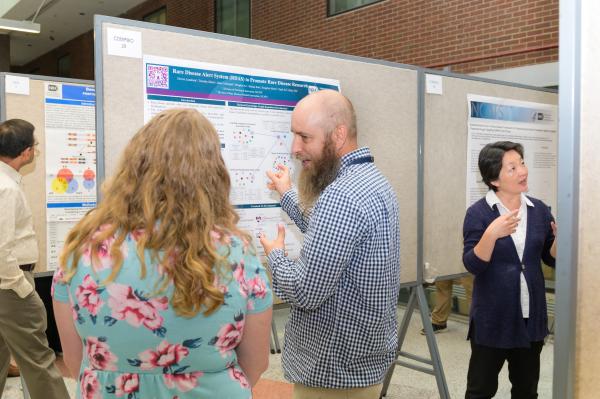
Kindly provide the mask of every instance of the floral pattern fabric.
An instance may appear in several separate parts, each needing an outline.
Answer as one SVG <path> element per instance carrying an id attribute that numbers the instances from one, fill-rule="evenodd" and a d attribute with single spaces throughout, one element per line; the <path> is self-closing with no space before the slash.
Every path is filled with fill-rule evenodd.
<path id="1" fill-rule="evenodd" d="M 102 284 L 110 273 L 112 265 L 110 250 L 115 240 L 113 236 L 102 243 L 97 260 L 91 259 L 89 248 L 85 248 L 76 273 L 69 283 L 65 283 L 60 268 L 55 274 L 52 289 L 54 299 L 71 305 L 75 325 L 83 343 L 83 356 L 76 398 L 93 399 L 107 398 L 144 399 L 229 398 L 251 398 L 250 386 L 243 371 L 238 365 L 235 349 L 241 340 L 247 315 L 267 310 L 272 305 L 272 296 L 265 270 L 247 242 L 235 236 L 222 237 L 215 233 L 214 237 L 220 254 L 227 257 L 228 265 L 215 283 L 225 295 L 225 303 L 213 314 L 205 316 L 201 313 L 191 318 L 177 316 L 170 305 L 173 286 L 157 294 L 156 289 L 163 276 L 161 266 L 153 263 L 149 251 L 145 253 L 147 269 L 146 278 L 140 279 L 141 264 L 136 251 L 136 240 L 143 232 L 137 231 L 128 235 L 121 248 L 125 260 L 120 271 L 112 283 Z"/>

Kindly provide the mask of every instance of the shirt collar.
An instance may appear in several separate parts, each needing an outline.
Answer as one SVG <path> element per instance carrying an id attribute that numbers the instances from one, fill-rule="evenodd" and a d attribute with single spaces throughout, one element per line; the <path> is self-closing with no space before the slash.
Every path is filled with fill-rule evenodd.
<path id="1" fill-rule="evenodd" d="M 341 157 L 340 162 L 340 170 L 343 169 L 349 165 L 353 160 L 364 157 L 367 157 L 372 156 L 368 147 L 362 147 L 348 153 Z"/>
<path id="2" fill-rule="evenodd" d="M 502 205 L 502 204 L 495 191 L 491 190 L 489 190 L 486 195 L 485 197 L 487 204 L 491 207 L 489 208 L 493 208 L 493 206 L 498 204 Z M 521 200 L 522 204 L 524 202 L 527 206 L 534 207 L 534 205 L 528 197 L 523 193 L 521 193 Z"/>
<path id="3" fill-rule="evenodd" d="M 0 160 L 0 172 L 2 172 L 9 176 L 12 179 L 18 184 L 20 184 L 22 179 L 22 175 L 17 171 L 13 168 L 4 162 Z"/>

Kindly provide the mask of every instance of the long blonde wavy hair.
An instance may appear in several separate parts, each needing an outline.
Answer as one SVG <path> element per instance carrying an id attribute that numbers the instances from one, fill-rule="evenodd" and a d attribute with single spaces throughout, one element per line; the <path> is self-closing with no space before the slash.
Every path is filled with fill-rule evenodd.
<path id="1" fill-rule="evenodd" d="M 157 292 L 163 291 L 172 280 L 174 287 L 171 305 L 179 316 L 192 317 L 201 311 L 207 315 L 215 311 L 224 301 L 224 295 L 215 285 L 215 279 L 226 259 L 216 252 L 213 233 L 239 235 L 249 242 L 250 236 L 236 228 L 239 218 L 229 200 L 230 178 L 222 157 L 219 138 L 214 127 L 201 113 L 190 109 L 171 109 L 158 114 L 137 132 L 126 147 L 115 175 L 102 186 L 103 197 L 97 208 L 86 215 L 68 234 L 60 260 L 66 282 L 76 273 L 78 263 L 85 249 L 89 245 L 92 263 L 99 260 L 98 253 L 103 241 L 114 235 L 115 240 L 109 252 L 113 262 L 112 271 L 103 284 L 113 281 L 122 267 L 123 257 L 120 248 L 129 233 L 144 229 L 145 233 L 137 240 L 137 252 L 141 265 L 141 279 L 146 275 L 144 250 L 149 248 L 152 261 L 161 265 L 167 276 L 157 285 Z"/>

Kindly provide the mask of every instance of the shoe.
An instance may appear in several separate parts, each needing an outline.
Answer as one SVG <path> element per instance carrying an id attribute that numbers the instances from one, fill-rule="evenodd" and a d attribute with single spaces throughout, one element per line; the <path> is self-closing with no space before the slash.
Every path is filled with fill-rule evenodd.
<path id="1" fill-rule="evenodd" d="M 442 333 L 443 332 L 447 331 L 447 324 L 440 325 L 438 324 L 432 323 L 432 326 L 434 334 Z M 421 330 L 421 335 L 425 335 L 426 333 L 424 329 Z"/>
<path id="2" fill-rule="evenodd" d="M 8 373 L 8 377 L 16 377 L 20 376 L 20 371 L 18 366 L 11 361 L 11 362 L 9 365 Z"/>

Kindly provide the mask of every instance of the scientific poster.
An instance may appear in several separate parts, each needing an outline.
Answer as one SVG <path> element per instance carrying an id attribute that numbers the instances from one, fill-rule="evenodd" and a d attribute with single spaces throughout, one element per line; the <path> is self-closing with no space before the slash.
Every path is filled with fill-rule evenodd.
<path id="1" fill-rule="evenodd" d="M 556 215 L 557 148 L 557 107 L 553 105 L 474 95 L 468 95 L 468 105 L 469 109 L 468 128 L 466 204 L 467 208 L 473 203 L 483 197 L 489 189 L 482 181 L 478 166 L 478 156 L 480 151 L 486 144 L 498 141 L 510 141 L 517 142 L 523 145 L 525 163 L 528 168 L 528 194 L 541 200 L 551 207 L 552 212 Z"/>
<path id="2" fill-rule="evenodd" d="M 48 270 L 55 270 L 57 266 L 57 258 L 63 245 L 67 233 L 87 211 L 96 206 L 96 145 L 95 122 L 95 90 L 92 86 L 45 82 L 45 147 L 46 185 L 47 259 Z"/>
<path id="3" fill-rule="evenodd" d="M 146 122 L 153 116 L 165 109 L 176 107 L 192 108 L 201 112 L 213 123 L 220 137 L 223 157 L 229 170 L 232 182 L 231 199 L 240 216 L 239 227 L 252 233 L 260 255 L 265 257 L 257 238 L 259 232 L 265 232 L 270 238 L 275 236 L 278 222 L 286 225 L 286 250 L 291 258 L 298 257 L 303 236 L 280 207 L 278 194 L 267 189 L 266 170 L 274 170 L 279 163 L 289 167 L 294 178 L 299 167 L 290 154 L 293 136 L 290 130 L 291 113 L 297 102 L 309 93 L 323 89 L 340 90 L 339 82 L 335 80 L 288 74 L 268 71 L 144 55 L 144 117 Z"/>

